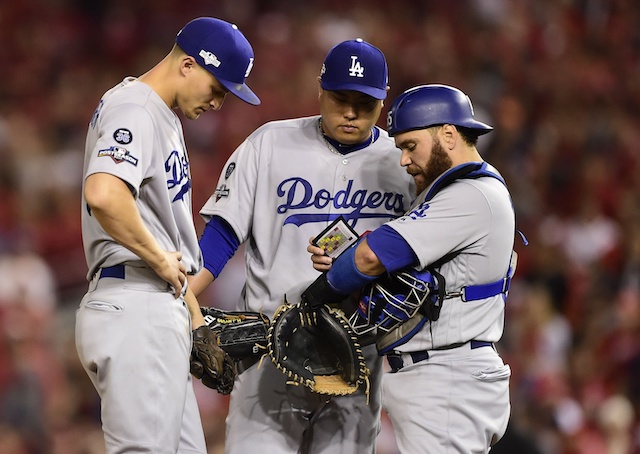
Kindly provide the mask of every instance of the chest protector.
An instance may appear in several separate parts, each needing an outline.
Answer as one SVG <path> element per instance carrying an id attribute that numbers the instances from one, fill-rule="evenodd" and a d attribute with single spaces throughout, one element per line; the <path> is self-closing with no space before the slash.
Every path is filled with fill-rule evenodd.
<path id="1" fill-rule="evenodd" d="M 417 270 L 410 268 L 387 274 L 376 280 L 363 289 L 357 309 L 351 317 L 350 322 L 357 334 L 362 334 L 375 330 L 377 334 L 376 346 L 380 356 L 388 353 L 397 347 L 409 341 L 424 325 L 427 321 L 437 321 L 444 301 L 449 298 L 459 297 L 464 301 L 471 301 L 483 299 L 502 294 L 505 300 L 516 268 L 517 254 L 513 250 L 508 271 L 502 279 L 490 283 L 475 285 L 466 285 L 454 292 L 445 293 L 446 283 L 444 278 L 437 270 L 445 263 L 452 259 L 462 251 L 453 251 L 423 270 Z M 465 164 L 450 170 L 437 180 L 431 187 L 423 202 L 428 202 L 441 190 L 458 179 L 470 178 L 493 177 L 506 184 L 501 177 L 487 169 L 487 164 L 483 162 Z"/>

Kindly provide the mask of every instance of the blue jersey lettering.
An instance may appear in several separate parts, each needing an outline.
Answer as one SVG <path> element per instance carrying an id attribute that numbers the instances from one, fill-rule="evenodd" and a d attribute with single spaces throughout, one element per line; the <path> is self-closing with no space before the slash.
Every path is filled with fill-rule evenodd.
<path id="1" fill-rule="evenodd" d="M 404 198 L 402 194 L 390 192 L 370 191 L 363 189 L 353 190 L 353 180 L 349 180 L 345 189 L 341 189 L 333 195 L 329 190 L 322 188 L 316 191 L 308 181 L 299 177 L 294 177 L 282 181 L 277 188 L 277 196 L 285 201 L 276 208 L 279 215 L 292 211 L 298 211 L 310 208 L 309 213 L 294 213 L 287 217 L 284 224 L 294 224 L 299 225 L 311 222 L 331 221 L 341 215 L 354 227 L 359 218 L 394 218 L 404 213 Z M 328 207 L 334 210 L 343 210 L 338 213 L 313 213 L 313 210 L 322 210 Z M 381 206 L 387 212 L 380 212 Z"/>
<path id="2" fill-rule="evenodd" d="M 191 186 L 189 175 L 189 163 L 185 155 L 173 150 L 165 162 L 164 168 L 167 175 L 167 186 L 170 190 L 178 186 L 181 186 L 171 201 L 183 200 L 184 196 L 188 193 Z"/>

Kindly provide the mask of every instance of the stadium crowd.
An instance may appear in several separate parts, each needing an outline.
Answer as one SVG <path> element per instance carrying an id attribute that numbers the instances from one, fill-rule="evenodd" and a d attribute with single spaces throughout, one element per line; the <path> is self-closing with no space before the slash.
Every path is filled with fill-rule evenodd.
<path id="1" fill-rule="evenodd" d="M 421 83 L 443 83 L 460 87 L 472 97 L 477 117 L 494 126 L 495 131 L 479 140 L 482 156 L 502 171 L 512 193 L 519 228 L 530 244 L 515 240 L 520 263 L 507 302 L 506 334 L 497 346 L 512 368 L 512 420 L 508 435 L 494 451 L 555 454 L 640 454 L 640 145 L 640 3 L 634 0 L 374 0 L 289 2 L 285 0 L 23 0 L 0 2 L 0 166 L 0 452 L 7 454 L 95 454 L 103 452 L 97 397 L 76 357 L 73 334 L 74 312 L 86 287 L 86 269 L 80 235 L 80 191 L 84 141 L 87 124 L 101 94 L 127 75 L 140 75 L 169 50 L 177 30 L 194 16 L 216 16 L 238 24 L 253 45 L 257 60 L 248 83 L 263 101 L 257 109 L 230 97 L 221 111 L 184 124 L 194 187 L 196 213 L 213 189 L 222 164 L 244 137 L 265 121 L 317 113 L 317 67 L 329 48 L 341 40 L 361 37 L 381 48 L 388 58 L 391 89 L 387 104 L 406 88 Z M 222 452 L 227 399 L 203 387 L 196 387 L 211 453 Z M 243 271 L 241 265 L 228 266 L 200 303 L 225 307 L 234 302 Z M 379 454 L 394 454 L 396 449 L 387 419 L 379 440 Z M 204 226 L 196 214 L 198 231 Z"/>

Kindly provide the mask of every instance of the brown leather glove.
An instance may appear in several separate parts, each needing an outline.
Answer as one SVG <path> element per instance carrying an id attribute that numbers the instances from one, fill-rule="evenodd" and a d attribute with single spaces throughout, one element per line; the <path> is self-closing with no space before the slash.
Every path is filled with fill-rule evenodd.
<path id="1" fill-rule="evenodd" d="M 196 378 L 200 379 L 205 386 L 216 390 L 222 394 L 229 394 L 232 390 L 236 373 L 235 365 L 227 353 L 226 354 L 218 344 L 218 340 L 216 335 L 207 325 L 203 325 L 192 331 L 193 339 L 193 345 L 190 362 L 190 368 L 191 372 Z"/>

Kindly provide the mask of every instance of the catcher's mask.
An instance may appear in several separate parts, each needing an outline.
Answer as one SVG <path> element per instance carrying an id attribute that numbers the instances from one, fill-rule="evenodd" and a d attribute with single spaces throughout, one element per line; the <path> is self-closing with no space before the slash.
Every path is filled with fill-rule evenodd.
<path id="1" fill-rule="evenodd" d="M 350 322 L 355 332 L 360 335 L 376 329 L 383 332 L 388 332 L 410 319 L 420 311 L 431 320 L 437 320 L 442 297 L 436 276 L 428 271 L 419 271 L 411 270 L 387 274 L 373 282 L 363 289 L 357 309 L 350 318 Z"/>

